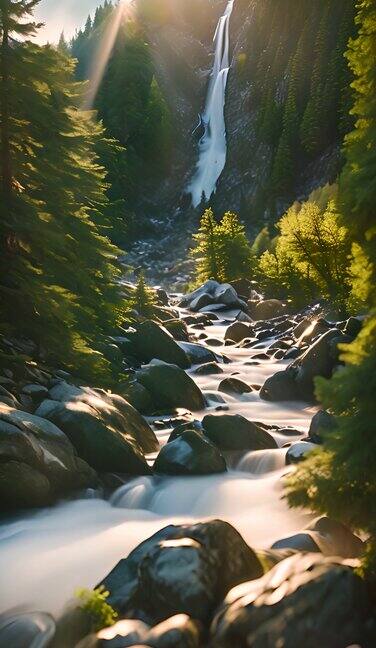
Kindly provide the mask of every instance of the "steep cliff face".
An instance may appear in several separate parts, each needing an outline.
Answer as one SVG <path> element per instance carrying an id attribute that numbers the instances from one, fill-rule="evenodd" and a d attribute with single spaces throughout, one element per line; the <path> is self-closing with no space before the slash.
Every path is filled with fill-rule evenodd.
<path id="1" fill-rule="evenodd" d="M 276 219 L 293 200 L 307 196 L 315 187 L 335 180 L 341 165 L 340 146 L 344 135 L 350 126 L 347 116 L 348 96 L 345 91 L 350 79 L 343 53 L 353 30 L 353 0 L 302 0 L 298 3 L 288 0 L 236 0 L 231 20 L 231 64 L 227 87 L 225 111 L 228 149 L 226 166 L 210 202 L 217 211 L 228 209 L 236 210 L 252 228 Z M 203 18 L 205 25 L 204 34 L 198 34 L 193 25 L 189 13 L 155 33 L 149 30 L 155 56 L 157 74 L 175 120 L 175 159 L 163 189 L 174 188 L 164 192 L 166 208 L 172 203 L 189 216 L 189 198 L 183 194 L 197 161 L 200 129 L 194 131 L 198 113 L 203 109 L 212 61 L 212 34 L 226 3 L 220 0 L 201 0 L 201 6 L 211 10 Z M 181 0 L 175 0 L 176 16 L 181 12 Z"/>

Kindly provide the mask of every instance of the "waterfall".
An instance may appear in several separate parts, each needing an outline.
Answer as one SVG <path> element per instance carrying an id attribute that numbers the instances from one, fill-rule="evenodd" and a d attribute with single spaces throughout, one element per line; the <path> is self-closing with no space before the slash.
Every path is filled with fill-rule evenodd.
<path id="1" fill-rule="evenodd" d="M 225 166 L 227 150 L 225 118 L 224 113 L 226 88 L 229 69 L 229 27 L 231 15 L 233 10 L 234 0 L 229 0 L 224 13 L 219 20 L 213 40 L 215 48 L 215 57 L 206 99 L 205 107 L 202 117 L 202 123 L 204 127 L 204 133 L 199 144 L 199 157 L 196 171 L 188 187 L 188 192 L 192 197 L 192 203 L 195 208 L 199 205 L 203 197 L 208 200 L 215 191 L 217 182 Z"/>

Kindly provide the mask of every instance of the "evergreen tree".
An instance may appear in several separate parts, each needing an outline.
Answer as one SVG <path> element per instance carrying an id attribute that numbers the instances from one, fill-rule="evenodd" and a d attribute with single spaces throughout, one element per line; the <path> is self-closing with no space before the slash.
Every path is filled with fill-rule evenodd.
<path id="1" fill-rule="evenodd" d="M 218 229 L 221 242 L 221 278 L 226 282 L 241 278 L 250 276 L 252 265 L 252 257 L 251 248 L 245 232 L 245 227 L 241 224 L 237 215 L 232 212 L 225 212 Z"/>
<path id="2" fill-rule="evenodd" d="M 98 163 L 96 149 L 103 136 L 102 128 L 94 122 L 92 114 L 80 112 L 76 109 L 82 98 L 82 88 L 73 78 L 74 62 L 51 46 L 41 47 L 26 41 L 9 48 L 8 29 L 25 36 L 35 30 L 33 23 L 25 24 L 24 19 L 35 6 L 35 2 L 6 2 L 1 5 L 1 83 L 7 90 L 6 95 L 2 92 L 0 110 L 2 156 L 0 165 L 2 218 L 0 224 L 5 252 L 1 257 L 1 328 L 14 335 L 32 338 L 51 360 L 86 375 L 95 373 L 98 379 L 109 380 L 109 362 L 96 350 L 119 321 L 121 304 L 117 283 L 119 272 L 115 257 L 117 251 L 104 236 L 107 208 L 105 171 Z"/>
<path id="3" fill-rule="evenodd" d="M 209 208 L 204 212 L 200 222 L 198 233 L 193 236 L 196 246 L 192 251 L 192 255 L 196 260 L 196 277 L 197 283 L 201 283 L 211 279 L 221 282 L 221 251 L 221 240 L 219 227 L 214 217 L 213 211 Z"/>
<path id="4" fill-rule="evenodd" d="M 355 130 L 345 139 L 346 164 L 340 180 L 340 202 L 344 218 L 355 240 L 354 259 L 352 271 L 355 278 L 353 289 L 359 300 L 364 299 L 370 313 L 357 340 L 343 349 L 343 358 L 348 366 L 329 381 L 318 380 L 318 394 L 324 406 L 331 409 L 337 418 L 337 429 L 324 437 L 324 446 L 302 463 L 290 479 L 288 489 L 290 502 L 297 506 L 307 506 L 335 517 L 370 535 L 365 566 L 369 574 L 376 580 L 376 438 L 374 428 L 376 413 L 375 393 L 376 387 L 376 238 L 374 214 L 376 198 L 376 69 L 375 62 L 376 40 L 376 0 L 359 0 L 357 8 L 358 39 L 351 40 L 347 56 L 355 80 L 352 86 L 355 91 L 355 104 L 352 112 L 356 119 Z"/>
<path id="5" fill-rule="evenodd" d="M 141 316 L 148 318 L 153 317 L 156 304 L 155 296 L 153 290 L 147 286 L 143 272 L 141 272 L 138 279 L 134 292 L 127 302 L 127 306 L 132 309 L 135 309 Z"/>

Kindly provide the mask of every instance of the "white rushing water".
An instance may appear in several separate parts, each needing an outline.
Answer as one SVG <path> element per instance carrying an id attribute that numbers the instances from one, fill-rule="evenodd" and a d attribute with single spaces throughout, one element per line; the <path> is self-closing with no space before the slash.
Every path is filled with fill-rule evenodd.
<path id="1" fill-rule="evenodd" d="M 194 207 L 199 205 L 203 197 L 207 201 L 215 191 L 217 182 L 225 166 L 227 153 L 226 130 L 224 111 L 227 81 L 229 70 L 229 26 L 235 0 L 229 0 L 224 13 L 219 20 L 214 37 L 215 53 L 213 67 L 209 84 L 204 112 L 202 116 L 202 123 L 205 130 L 199 144 L 199 158 L 195 174 L 187 190 L 192 195 L 192 203 Z"/>
<path id="2" fill-rule="evenodd" d="M 241 414 L 250 419 L 286 426 L 294 426 L 298 431 L 294 437 L 272 432 L 280 449 L 241 453 L 231 462 L 228 457 L 229 473 L 199 477 L 142 477 L 134 479 L 114 493 L 110 501 L 90 498 L 64 503 L 36 513 L 26 514 L 13 521 L 0 525 L 0 613 L 16 608 L 59 614 L 79 586 L 93 588 L 114 566 L 141 542 L 166 525 L 215 518 L 223 519 L 234 525 L 251 547 L 266 549 L 277 540 L 298 532 L 306 525 L 308 517 L 303 513 L 290 510 L 284 499 L 281 479 L 288 469 L 284 465 L 285 448 L 281 447 L 288 441 L 301 439 L 301 432 L 307 430 L 315 409 L 303 403 L 274 403 L 262 401 L 256 391 L 242 396 L 223 395 L 230 414 Z M 284 365 L 272 359 L 253 366 L 245 363 L 260 350 L 223 346 L 215 349 L 220 353 L 225 353 L 231 360 L 230 364 L 221 365 L 223 374 L 196 377 L 193 370 L 189 372 L 203 391 L 217 391 L 220 380 L 233 374 L 249 384 L 260 384 Z M 222 341 L 228 322 L 218 322 L 206 330 L 207 334 Z M 170 431 L 162 430 L 157 433 L 162 446 L 166 441 Z M 207 414 L 207 410 L 197 414 L 198 419 Z"/>

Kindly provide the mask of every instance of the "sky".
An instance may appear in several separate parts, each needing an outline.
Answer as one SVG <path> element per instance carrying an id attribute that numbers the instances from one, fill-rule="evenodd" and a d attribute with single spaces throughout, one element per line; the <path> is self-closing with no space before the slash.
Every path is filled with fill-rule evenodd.
<path id="1" fill-rule="evenodd" d="M 84 24 L 89 13 L 93 13 L 96 7 L 102 3 L 102 0 L 41 0 L 35 12 L 35 16 L 38 21 L 45 23 L 45 26 L 38 35 L 38 42 L 56 42 L 63 30 L 67 38 L 72 36 L 77 26 L 80 27 Z"/>

